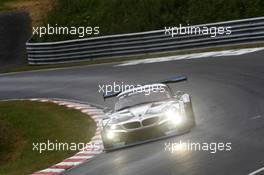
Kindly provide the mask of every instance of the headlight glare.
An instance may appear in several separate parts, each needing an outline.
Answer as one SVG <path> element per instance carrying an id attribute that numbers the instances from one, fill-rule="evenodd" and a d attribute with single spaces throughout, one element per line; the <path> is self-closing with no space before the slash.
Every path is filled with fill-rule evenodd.
<path id="1" fill-rule="evenodd" d="M 115 130 L 117 128 L 116 125 L 111 125 L 110 128 L 111 130 Z"/>
<path id="2" fill-rule="evenodd" d="M 108 131 L 106 135 L 108 139 L 113 139 L 115 137 L 115 133 L 111 131 Z"/>
<path id="3" fill-rule="evenodd" d="M 166 110 L 165 115 L 173 124 L 178 125 L 182 123 L 182 117 L 177 110 L 178 109 L 172 108 L 168 108 L 170 109 Z"/>

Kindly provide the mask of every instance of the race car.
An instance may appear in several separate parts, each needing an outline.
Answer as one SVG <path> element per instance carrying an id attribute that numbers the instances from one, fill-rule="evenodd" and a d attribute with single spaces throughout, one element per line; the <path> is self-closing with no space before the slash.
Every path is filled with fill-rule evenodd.
<path id="1" fill-rule="evenodd" d="M 113 110 L 106 113 L 101 122 L 101 135 L 104 147 L 106 151 L 137 143 L 164 137 L 181 134 L 190 131 L 191 128 L 195 126 L 195 119 L 190 95 L 179 90 L 175 95 L 167 84 L 174 83 L 187 80 L 187 77 L 183 75 L 178 75 L 171 78 L 155 83 L 151 83 L 140 86 L 127 89 L 123 91 L 104 94 L 104 98 L 116 97 L 115 106 Z"/>

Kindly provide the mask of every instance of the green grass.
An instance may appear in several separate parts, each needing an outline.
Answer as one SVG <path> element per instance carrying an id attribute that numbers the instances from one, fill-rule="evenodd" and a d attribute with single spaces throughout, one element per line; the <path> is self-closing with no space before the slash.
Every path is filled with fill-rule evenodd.
<path id="1" fill-rule="evenodd" d="M 44 24 L 48 23 L 54 26 L 57 24 L 60 26 L 99 26 L 101 35 L 117 34 L 124 33 L 139 32 L 160 29 L 162 29 L 166 26 L 174 26 L 190 24 L 190 25 L 199 24 L 222 21 L 262 16 L 264 15 L 264 0 L 258 0 L 251 1 L 245 0 L 167 0 L 94 0 L 57 0 L 57 4 L 44 20 Z M 77 38 L 79 36 L 61 35 L 57 35 L 47 36 L 41 39 L 35 38 L 39 41 L 53 41 Z"/>
<path id="2" fill-rule="evenodd" d="M 95 124 L 91 118 L 76 110 L 70 109 L 50 103 L 45 103 L 26 101 L 11 101 L 9 102 L 0 102 L 0 159 L 0 175 L 25 175 L 42 169 L 59 162 L 68 157 L 75 154 L 75 151 L 48 151 L 41 153 L 32 150 L 33 148 L 32 143 L 41 142 L 47 142 L 47 140 L 60 142 L 73 143 L 88 142 L 95 132 Z"/>
<path id="3" fill-rule="evenodd" d="M 11 0 L 0 0 L 0 5 L 1 5 Z"/>
<path id="4" fill-rule="evenodd" d="M 6 10 L 10 10 L 10 8 L 4 4 L 7 2 L 14 1 L 12 0 L 0 0 L 0 12 Z"/>

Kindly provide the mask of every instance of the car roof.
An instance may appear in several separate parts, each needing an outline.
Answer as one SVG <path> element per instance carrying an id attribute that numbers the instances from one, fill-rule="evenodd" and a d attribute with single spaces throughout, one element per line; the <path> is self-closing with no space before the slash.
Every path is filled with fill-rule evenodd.
<path id="1" fill-rule="evenodd" d="M 167 85 L 160 83 L 156 83 L 154 84 L 150 84 L 139 86 L 134 86 L 134 88 L 129 89 L 122 92 L 117 95 L 117 97 L 119 97 L 123 96 L 132 92 L 138 91 L 142 89 L 147 89 L 155 87 L 167 87 Z"/>

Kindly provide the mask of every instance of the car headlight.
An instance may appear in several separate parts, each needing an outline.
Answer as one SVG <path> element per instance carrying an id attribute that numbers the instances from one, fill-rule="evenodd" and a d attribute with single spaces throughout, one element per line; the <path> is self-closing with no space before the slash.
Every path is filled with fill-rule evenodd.
<path id="1" fill-rule="evenodd" d="M 113 139 L 115 137 L 115 133 L 112 131 L 108 131 L 106 135 L 108 139 Z"/>
<path id="2" fill-rule="evenodd" d="M 111 130 L 122 130 L 122 127 L 120 125 L 116 124 L 113 124 L 107 127 L 107 128 Z"/>
<path id="3" fill-rule="evenodd" d="M 114 130 L 120 129 L 120 125 L 113 124 L 109 126 L 108 125 L 106 132 L 106 137 L 109 139 L 114 139 L 116 136 L 116 134 Z"/>
<path id="4" fill-rule="evenodd" d="M 112 130 L 114 130 L 118 127 L 115 125 L 111 125 L 110 128 Z"/>
<path id="5" fill-rule="evenodd" d="M 179 113 L 177 109 L 175 108 L 170 108 L 166 110 L 165 113 L 166 118 L 172 122 L 173 124 L 177 125 L 181 124 L 183 120 L 181 115 Z"/>

